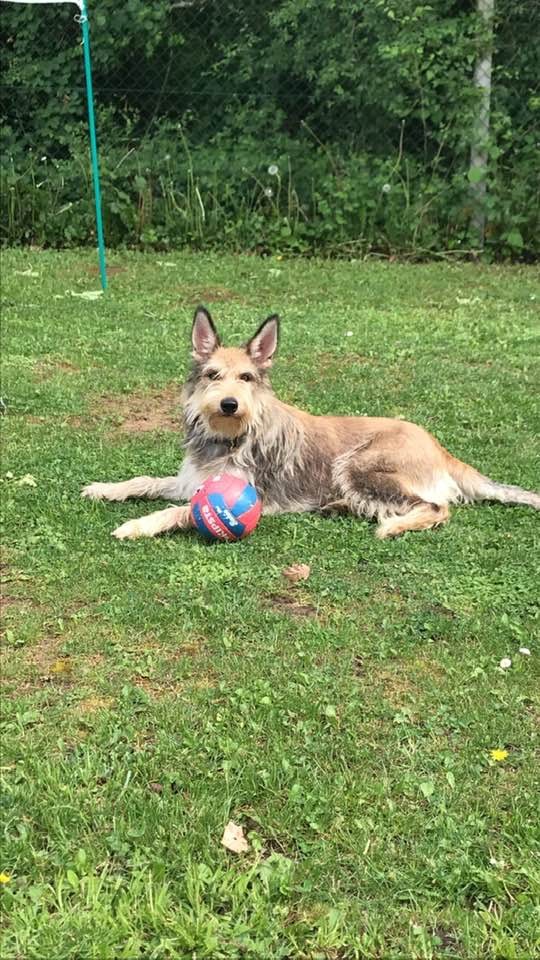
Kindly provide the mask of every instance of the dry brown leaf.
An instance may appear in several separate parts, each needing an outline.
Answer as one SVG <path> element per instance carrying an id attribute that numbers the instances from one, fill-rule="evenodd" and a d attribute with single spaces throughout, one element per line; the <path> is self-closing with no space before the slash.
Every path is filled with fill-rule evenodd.
<path id="1" fill-rule="evenodd" d="M 249 847 L 242 827 L 235 824 L 231 819 L 228 823 L 225 828 L 221 842 L 226 849 L 236 853 L 244 853 L 248 851 Z"/>
<path id="2" fill-rule="evenodd" d="M 284 569 L 282 573 L 285 578 L 291 582 L 297 582 L 302 580 L 306 580 L 309 578 L 311 570 L 310 566 L 306 564 L 295 564 Z"/>

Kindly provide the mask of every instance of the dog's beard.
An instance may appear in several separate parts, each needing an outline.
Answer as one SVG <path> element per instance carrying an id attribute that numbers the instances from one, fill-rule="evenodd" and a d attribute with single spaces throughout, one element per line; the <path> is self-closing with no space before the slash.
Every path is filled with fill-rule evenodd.
<path id="1" fill-rule="evenodd" d="M 225 416 L 218 413 L 214 413 L 209 415 L 207 419 L 208 429 L 211 434 L 232 439 L 240 436 L 245 433 L 248 427 L 248 419 L 244 416 Z"/>

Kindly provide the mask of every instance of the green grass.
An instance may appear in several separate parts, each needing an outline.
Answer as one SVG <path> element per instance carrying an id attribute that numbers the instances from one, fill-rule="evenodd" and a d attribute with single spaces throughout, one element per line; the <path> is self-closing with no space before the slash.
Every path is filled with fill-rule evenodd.
<path id="1" fill-rule="evenodd" d="M 3 256 L 4 435 L 1 477 L 5 520 L 2 799 L 3 938 L 2 959 L 212 958 L 529 958 L 539 954 L 538 699 L 537 515 L 527 509 L 486 506 L 455 508 L 447 528 L 380 543 L 366 521 L 300 516 L 266 518 L 245 544 L 206 546 L 195 534 L 119 544 L 109 534 L 123 520 L 155 509 L 155 503 L 95 504 L 78 499 L 83 483 L 174 472 L 179 456 L 178 435 L 165 427 L 185 370 L 193 304 L 206 301 L 231 339 L 245 337 L 273 309 L 282 313 L 285 327 L 273 381 L 281 397 L 315 411 L 405 416 L 430 428 L 451 451 L 496 478 L 532 488 L 538 485 L 537 347 L 540 276 L 531 268 L 307 262 L 178 254 L 158 256 L 116 254 L 109 293 L 95 302 L 72 295 L 97 288 L 93 254 L 18 251 Z M 242 857 L 224 851 L 219 840 L 229 818 L 244 826 L 251 851 Z M 302 585 L 287 587 L 280 570 L 294 561 L 311 563 L 313 575 Z M 158 412 L 156 429 L 139 432 L 131 421 Z M 494 747 L 509 751 L 501 763 L 490 759 Z M 514 659 L 510 671 L 497 668 L 503 655 Z"/>

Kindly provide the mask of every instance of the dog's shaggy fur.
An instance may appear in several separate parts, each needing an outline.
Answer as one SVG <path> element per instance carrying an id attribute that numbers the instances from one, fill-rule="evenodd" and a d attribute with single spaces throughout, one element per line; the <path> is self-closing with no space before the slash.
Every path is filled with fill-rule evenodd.
<path id="1" fill-rule="evenodd" d="M 279 317 L 271 315 L 243 348 L 223 347 L 208 311 L 199 306 L 192 327 L 193 367 L 184 389 L 185 458 L 178 475 L 164 478 L 140 477 L 120 483 L 92 483 L 83 490 L 83 497 L 120 501 L 136 496 L 186 502 L 209 475 L 226 472 L 244 476 L 261 494 L 264 514 L 313 511 L 343 511 L 378 520 L 377 537 L 388 537 L 436 526 L 448 521 L 450 503 L 489 500 L 540 508 L 540 494 L 492 481 L 447 452 L 427 431 L 411 423 L 388 418 L 315 416 L 281 402 L 273 393 L 267 374 L 278 344 Z M 192 527 L 189 505 L 165 509 L 123 524 L 113 534 L 121 540 Z"/>

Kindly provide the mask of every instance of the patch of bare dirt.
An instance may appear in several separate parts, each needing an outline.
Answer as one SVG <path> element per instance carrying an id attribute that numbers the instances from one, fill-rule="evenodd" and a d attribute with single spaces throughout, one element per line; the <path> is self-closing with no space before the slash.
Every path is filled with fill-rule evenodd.
<path id="1" fill-rule="evenodd" d="M 59 374 L 65 374 L 72 375 L 81 373 L 80 368 L 70 361 L 60 359 L 56 360 L 51 358 L 43 361 L 38 361 L 35 365 L 33 373 L 34 379 L 41 382 L 48 380 Z"/>
<path id="2" fill-rule="evenodd" d="M 155 389 L 148 391 L 135 391 L 131 394 L 105 395 L 95 399 L 88 416 L 71 416 L 67 421 L 71 427 L 82 428 L 91 423 L 98 423 L 112 418 L 115 422 L 114 431 L 127 434 L 156 431 L 178 431 L 180 423 L 180 389 L 177 383 L 167 385 L 161 389 Z"/>
<path id="3" fill-rule="evenodd" d="M 296 617 L 316 617 L 318 612 L 315 606 L 296 595 L 283 593 L 284 594 L 270 594 L 268 597 L 269 604 L 274 611 Z"/>
<path id="4" fill-rule="evenodd" d="M 98 667 L 102 666 L 105 661 L 104 655 L 100 653 L 94 653 L 96 654 L 91 654 L 80 657 L 78 661 L 82 672 L 87 673 L 91 672 Z"/>
<path id="5" fill-rule="evenodd" d="M 62 654 L 60 648 L 63 642 L 63 637 L 44 636 L 31 646 L 17 647 L 4 644 L 0 650 L 1 673 L 1 682 L 11 689 L 11 695 L 15 696 L 23 692 L 31 693 L 49 686 L 71 686 L 73 679 L 73 664 L 71 658 Z"/>
<path id="6" fill-rule="evenodd" d="M 46 635 L 30 646 L 16 647 L 9 645 L 3 645 L 1 653 L 4 660 L 16 660 L 18 667 L 23 669 L 26 673 L 30 672 L 37 678 L 44 678 L 49 676 L 55 664 L 61 660 L 69 660 L 59 652 L 63 641 L 61 636 L 55 637 Z"/>
<path id="7" fill-rule="evenodd" d="M 172 431 L 178 426 L 173 419 L 165 414 L 155 412 L 153 415 L 127 418 L 119 427 L 120 431 L 126 433 L 135 433 L 155 431 Z"/>
<path id="8" fill-rule="evenodd" d="M 200 304 L 218 303 L 234 301 L 239 302 L 244 302 L 244 298 L 235 292 L 227 288 L 218 286 L 199 287 L 192 285 L 184 285 L 175 289 L 181 294 L 180 304 L 184 306 L 196 306 Z"/>
<path id="9" fill-rule="evenodd" d="M 147 695 L 153 699 L 158 699 L 172 695 L 179 695 L 182 691 L 182 686 L 172 681 L 161 681 L 157 679 L 141 675 L 136 675 L 131 679 L 134 686 L 144 691 Z"/>
<path id="10" fill-rule="evenodd" d="M 177 384 L 171 384 L 160 390 L 148 392 L 137 392 L 127 395 L 101 398 L 96 414 L 103 416 L 113 415 L 119 419 L 118 429 L 125 433 L 132 433 L 163 430 L 177 430 L 179 421 L 179 388 Z"/>
<path id="11" fill-rule="evenodd" d="M 425 658 L 417 658 L 410 663 L 396 663 L 391 666 L 381 666 L 373 667 L 370 671 L 372 684 L 381 690 L 385 700 L 395 709 L 399 709 L 405 706 L 409 706 L 419 698 L 426 689 L 426 680 L 439 684 L 446 683 L 447 675 L 444 669 L 433 660 Z"/>
<path id="12" fill-rule="evenodd" d="M 418 688 L 405 674 L 402 666 L 391 668 L 385 668 L 378 666 L 376 673 L 372 674 L 372 680 L 376 686 L 381 689 L 385 700 L 395 709 L 399 709 L 409 703 L 418 693 Z"/>
<path id="13" fill-rule="evenodd" d="M 162 651 L 166 660 L 171 661 L 176 661 L 181 660 L 187 657 L 198 657 L 202 655 L 204 651 L 202 644 L 192 642 L 181 645 L 173 651 Z"/>
<path id="14" fill-rule="evenodd" d="M 0 595 L 0 612 L 3 613 L 6 609 L 16 608 L 24 606 L 32 606 L 32 601 L 27 597 L 16 595 L 18 596 L 9 595 L 2 592 Z"/>
<path id="15" fill-rule="evenodd" d="M 74 709 L 76 713 L 86 715 L 94 713 L 98 711 L 110 709 L 114 703 L 114 699 L 110 697 L 101 697 L 93 696 L 84 699 L 75 705 Z"/>
<path id="16" fill-rule="evenodd" d="M 432 659 L 423 657 L 417 658 L 412 662 L 413 671 L 422 679 L 426 677 L 437 682 L 444 682 L 447 678 L 447 672 L 439 663 Z"/>
<path id="17" fill-rule="evenodd" d="M 25 423 L 33 425 L 44 425 L 50 423 L 52 418 L 50 417 L 34 415 L 25 415 L 24 419 Z"/>

